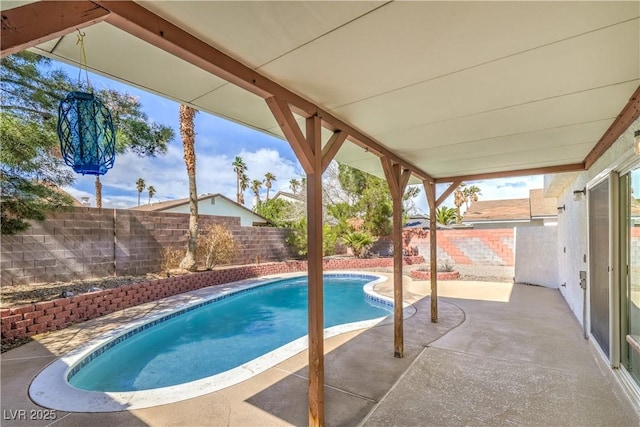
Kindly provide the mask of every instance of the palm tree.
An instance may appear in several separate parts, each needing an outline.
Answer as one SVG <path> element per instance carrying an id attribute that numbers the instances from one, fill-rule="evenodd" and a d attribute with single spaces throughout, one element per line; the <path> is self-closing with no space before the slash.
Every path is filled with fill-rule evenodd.
<path id="1" fill-rule="evenodd" d="M 239 203 L 244 205 L 245 202 L 244 197 L 244 192 L 248 189 L 250 184 L 250 180 L 246 173 L 242 173 L 240 177 L 240 192 L 238 196 L 239 198 Z"/>
<path id="2" fill-rule="evenodd" d="M 156 191 L 154 187 L 153 186 L 149 186 L 148 188 L 149 200 L 148 204 L 151 204 L 151 200 L 156 193 Z"/>
<path id="3" fill-rule="evenodd" d="M 262 186 L 262 181 L 255 179 L 253 179 L 251 185 L 251 189 L 255 195 L 256 199 L 256 203 L 254 207 L 256 209 L 260 202 L 260 197 L 259 193 Z"/>
<path id="4" fill-rule="evenodd" d="M 461 183 L 454 193 L 454 202 L 456 206 L 457 214 L 457 223 L 460 224 L 462 220 L 462 216 L 460 211 L 460 207 L 464 204 L 467 210 L 472 202 L 478 201 L 478 197 L 481 193 L 481 189 L 475 185 L 470 186 L 468 187 L 466 183 Z"/>
<path id="5" fill-rule="evenodd" d="M 436 221 L 443 225 L 448 225 L 456 221 L 457 213 L 455 208 L 451 208 L 444 206 L 442 206 L 436 209 Z"/>
<path id="6" fill-rule="evenodd" d="M 96 199 L 96 207 L 98 208 L 102 208 L 102 183 L 100 182 L 99 175 L 96 175 L 95 185 Z"/>
<path id="7" fill-rule="evenodd" d="M 294 178 L 289 181 L 290 187 L 293 193 L 296 194 L 301 184 L 300 183 L 297 179 Z"/>
<path id="8" fill-rule="evenodd" d="M 269 199 L 269 193 L 272 186 L 272 181 L 276 181 L 276 176 L 271 173 L 272 172 L 267 172 L 265 175 L 265 181 L 264 181 L 266 189 L 267 189 L 266 200 L 267 202 Z"/>
<path id="9" fill-rule="evenodd" d="M 481 195 L 481 190 L 478 186 L 474 185 L 464 188 L 463 193 L 465 197 L 465 205 L 467 209 L 468 209 L 471 203 L 474 202 L 478 201 L 478 196 Z"/>
<path id="10" fill-rule="evenodd" d="M 187 105 L 180 105 L 180 131 L 183 143 L 185 164 L 186 166 L 189 184 L 189 190 L 190 210 L 187 251 L 184 258 L 180 263 L 179 267 L 191 271 L 195 270 L 196 266 L 196 250 L 198 234 L 198 212 L 196 182 L 196 158 L 194 146 L 195 142 L 194 120 L 197 110 Z"/>
<path id="11" fill-rule="evenodd" d="M 141 192 L 145 189 L 146 185 L 144 179 L 140 177 L 141 178 L 138 178 L 136 182 L 136 186 L 138 193 L 138 206 L 140 206 L 140 200 Z"/>
<path id="12" fill-rule="evenodd" d="M 242 204 L 244 203 L 244 198 L 242 194 L 246 188 L 242 189 L 242 182 L 243 174 L 248 182 L 248 178 L 246 175 L 247 167 L 243 160 L 240 156 L 236 156 L 232 166 L 234 166 L 234 171 L 237 177 L 237 203 Z"/>

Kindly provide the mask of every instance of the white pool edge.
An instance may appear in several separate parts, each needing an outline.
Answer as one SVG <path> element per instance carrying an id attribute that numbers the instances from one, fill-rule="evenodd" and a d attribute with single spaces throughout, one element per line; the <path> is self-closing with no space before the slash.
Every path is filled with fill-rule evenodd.
<path id="1" fill-rule="evenodd" d="M 29 396 L 37 404 L 47 408 L 70 412 L 113 412 L 145 408 L 177 402 L 201 396 L 242 382 L 274 366 L 307 349 L 308 345 L 308 337 L 304 336 L 240 366 L 213 376 L 182 384 L 149 390 L 130 392 L 100 392 L 81 390 L 70 385 L 67 380 L 70 370 L 97 349 L 138 327 L 170 314 L 215 298 L 287 278 L 307 275 L 306 273 L 259 279 L 254 279 L 203 288 L 186 294 L 194 296 L 193 300 L 178 307 L 163 309 L 108 332 L 82 345 L 54 361 L 38 374 L 29 387 Z M 374 292 L 374 286 L 389 279 L 376 273 L 356 271 L 327 271 L 323 274 L 360 275 L 378 277 L 363 287 L 365 293 L 372 299 L 392 304 L 393 300 Z M 378 324 L 389 316 L 374 319 L 339 325 L 324 330 L 324 339 L 355 330 L 369 328 Z M 405 303 L 405 310 L 411 311 L 411 306 Z"/>

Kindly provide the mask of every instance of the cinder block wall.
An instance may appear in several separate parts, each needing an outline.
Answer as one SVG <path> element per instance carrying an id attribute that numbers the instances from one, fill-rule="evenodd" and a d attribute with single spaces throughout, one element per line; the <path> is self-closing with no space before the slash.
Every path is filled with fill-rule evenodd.
<path id="1" fill-rule="evenodd" d="M 2 236 L 0 243 L 2 285 L 63 281 L 113 275 L 140 275 L 160 270 L 162 249 L 169 246 L 182 247 L 186 245 L 189 214 L 145 212 L 124 210 L 85 208 L 76 208 L 71 212 L 50 214 L 44 222 L 33 222 L 29 230 L 14 236 Z M 241 227 L 239 218 L 201 215 L 199 220 L 200 227 L 215 223 L 224 225 L 232 232 L 240 247 L 232 264 L 242 264 L 286 260 L 290 255 L 288 246 L 285 241 L 288 230 L 268 227 Z"/>
<path id="2" fill-rule="evenodd" d="M 456 264 L 493 265 L 514 266 L 514 232 L 512 228 L 506 229 L 463 229 L 437 230 L 437 253 L 439 262 L 446 261 Z M 427 232 L 423 231 L 411 235 L 411 231 L 405 231 L 408 248 L 417 248 L 418 254 L 423 256 L 426 260 L 430 260 L 430 239 Z"/>
<path id="3" fill-rule="evenodd" d="M 106 276 L 114 273 L 114 231 L 113 210 L 100 211 L 96 209 L 78 208 L 73 212 L 52 214 L 43 222 L 33 222 L 31 227 L 18 235 L 2 236 L 0 243 L 2 285 L 10 284 L 55 281 L 66 281 L 84 277 Z"/>

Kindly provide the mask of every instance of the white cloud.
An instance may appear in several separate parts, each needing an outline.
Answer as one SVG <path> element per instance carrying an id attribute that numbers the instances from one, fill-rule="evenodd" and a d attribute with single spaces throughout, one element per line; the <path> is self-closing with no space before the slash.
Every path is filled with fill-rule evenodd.
<path id="1" fill-rule="evenodd" d="M 118 156 L 113 169 L 101 177 L 103 188 L 103 208 L 129 208 L 137 205 L 138 197 L 136 182 L 138 178 L 143 178 L 147 186 L 153 185 L 156 191 L 154 201 L 165 201 L 188 196 L 188 180 L 183 157 L 182 145 L 171 144 L 166 155 L 155 158 L 140 158 L 130 153 Z M 236 178 L 232 164 L 235 156 L 219 155 L 196 148 L 196 174 L 198 194 L 209 193 L 220 193 L 234 200 L 236 192 Z M 241 156 L 247 165 L 249 178 L 263 180 L 266 172 L 272 172 L 278 179 L 273 183 L 271 195 L 281 189 L 287 189 L 289 180 L 293 178 L 299 178 L 298 166 L 289 160 L 282 157 L 277 150 L 258 148 L 254 151 L 244 150 L 237 154 Z M 70 194 L 79 199 L 83 196 L 90 197 L 91 204 L 95 207 L 94 176 L 82 176 L 78 175 L 75 184 L 67 189 Z M 246 207 L 251 207 L 252 193 L 248 190 L 245 196 Z M 146 188 L 141 194 L 141 203 L 148 203 L 148 192 Z M 266 189 L 262 188 L 261 197 L 266 196 Z"/>

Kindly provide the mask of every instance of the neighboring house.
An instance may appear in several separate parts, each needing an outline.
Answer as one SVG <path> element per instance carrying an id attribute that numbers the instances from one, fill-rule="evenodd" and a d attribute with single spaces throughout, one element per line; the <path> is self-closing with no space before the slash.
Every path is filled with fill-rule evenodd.
<path id="1" fill-rule="evenodd" d="M 410 217 L 404 225 L 403 228 L 405 230 L 413 229 L 417 229 L 430 230 L 430 220 L 429 216 L 425 215 L 416 215 Z M 436 225 L 437 229 L 449 229 L 452 227 L 447 226 L 437 223 Z"/>
<path id="2" fill-rule="evenodd" d="M 532 189 L 529 198 L 500 200 L 485 200 L 473 202 L 463 216 L 462 225 L 472 225 L 475 228 L 509 228 L 527 226 L 538 226 L 556 224 L 558 214 L 557 199 L 553 197 L 544 197 L 543 189 Z"/>
<path id="3" fill-rule="evenodd" d="M 300 195 L 292 193 L 280 191 L 279 191 L 270 199 L 273 200 L 280 199 L 287 202 L 292 203 L 306 203 L 306 200 Z"/>
<path id="4" fill-rule="evenodd" d="M 213 194 L 207 193 L 198 196 L 198 211 L 199 215 L 209 215 L 233 217 L 239 217 L 241 226 L 263 226 L 270 225 L 268 220 L 243 206 L 220 194 Z M 189 202 L 189 198 L 183 198 L 174 200 L 143 205 L 131 208 L 132 210 L 145 211 L 159 211 L 175 213 L 190 213 Z"/>
<path id="5" fill-rule="evenodd" d="M 70 198 L 72 202 L 72 206 L 75 207 L 90 207 L 89 203 L 84 203 L 85 196 L 84 198 L 83 196 L 83 202 L 81 202 L 69 193 L 58 186 L 53 184 L 45 183 L 44 184 L 44 185 L 57 192 Z M 86 197 L 87 201 L 88 201 L 89 197 Z"/>

